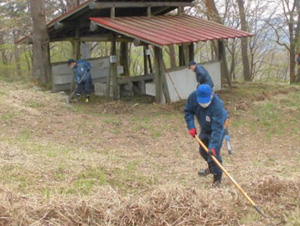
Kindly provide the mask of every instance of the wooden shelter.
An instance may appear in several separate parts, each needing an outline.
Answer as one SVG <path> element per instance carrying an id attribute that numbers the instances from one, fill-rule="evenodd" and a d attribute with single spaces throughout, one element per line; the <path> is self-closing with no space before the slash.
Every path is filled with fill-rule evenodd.
<path id="1" fill-rule="evenodd" d="M 156 102 L 161 102 L 163 98 L 170 103 L 170 97 L 166 85 L 165 67 L 163 59 L 162 46 L 177 44 L 179 48 L 179 66 L 187 65 L 188 61 L 193 60 L 194 56 L 194 43 L 199 41 L 220 40 L 231 38 L 252 36 L 249 33 L 231 28 L 209 21 L 190 16 L 184 15 L 184 7 L 193 7 L 193 1 L 191 0 L 139 1 L 115 0 L 88 0 L 47 24 L 50 42 L 61 41 L 71 41 L 73 49 L 73 56 L 76 60 L 80 58 L 80 43 L 85 42 L 111 42 L 110 73 L 106 82 L 108 97 L 110 87 L 112 87 L 114 100 L 118 98 L 118 85 L 122 79 L 118 79 L 117 72 L 117 60 L 116 43 L 120 41 L 120 62 L 124 69 L 125 74 L 129 75 L 128 62 L 128 43 L 132 42 L 136 45 L 142 45 L 144 48 L 144 75 L 152 74 L 153 71 L 148 49 L 150 44 L 154 49 L 154 70 L 155 94 Z M 219 59 L 222 60 L 224 50 L 219 47 Z M 184 57 L 184 46 L 188 46 L 189 54 Z M 177 9 L 177 14 L 170 16 L 165 14 Z M 19 41 L 19 43 L 26 41 L 30 43 L 30 38 L 26 37 Z"/>

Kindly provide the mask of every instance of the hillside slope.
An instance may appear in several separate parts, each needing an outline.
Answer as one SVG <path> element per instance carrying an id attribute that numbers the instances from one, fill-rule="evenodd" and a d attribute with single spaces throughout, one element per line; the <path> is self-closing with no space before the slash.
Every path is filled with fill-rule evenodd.
<path id="1" fill-rule="evenodd" d="M 103 98 L 94 97 L 90 103 L 66 104 L 66 96 L 37 90 L 28 84 L 2 83 L 0 93 L 1 131 L 0 143 L 1 155 L 1 211 L 0 225 L 177 225 L 296 225 L 300 225 L 300 93 L 300 87 L 281 84 L 234 84 L 233 89 L 218 92 L 230 114 L 230 131 L 234 155 L 229 156 L 224 145 L 222 150 L 225 167 L 248 194 L 263 210 L 268 217 L 263 219 L 239 193 L 226 177 L 220 189 L 210 188 L 212 178 L 198 178 L 197 171 L 206 165 L 197 152 L 198 144 L 188 135 L 182 111 L 185 102 L 168 105 L 153 105 L 148 98 L 137 98 L 125 101 L 107 102 Z"/>

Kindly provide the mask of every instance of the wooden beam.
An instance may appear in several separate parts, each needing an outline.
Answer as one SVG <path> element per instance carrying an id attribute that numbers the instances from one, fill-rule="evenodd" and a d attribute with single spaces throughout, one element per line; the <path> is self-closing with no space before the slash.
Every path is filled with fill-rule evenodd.
<path id="1" fill-rule="evenodd" d="M 168 7 L 191 6 L 195 5 L 191 2 L 167 2 L 169 1 L 163 2 L 153 2 L 149 1 L 151 2 L 93 2 L 89 4 L 89 8 L 93 10 L 94 9 L 98 9 L 111 8 L 115 7 L 116 8 L 132 8 L 151 7 Z"/>
<path id="2" fill-rule="evenodd" d="M 72 28 L 83 27 L 89 26 L 90 22 L 88 20 L 86 23 L 86 21 L 78 23 L 73 21 L 74 22 L 62 22 L 58 21 L 53 25 L 55 26 L 53 26 L 55 30 L 59 30 L 68 28 Z"/>
<path id="3" fill-rule="evenodd" d="M 112 38 L 112 35 L 110 34 L 106 34 L 108 35 L 103 35 L 99 36 L 95 35 L 96 36 L 83 36 L 76 39 L 82 42 L 110 42 Z M 59 38 L 51 39 L 51 42 L 71 41 L 74 41 L 74 38 L 72 37 L 68 37 L 70 38 Z M 128 42 L 126 43 L 132 42 L 135 40 L 131 38 L 121 37 L 120 37 L 115 39 L 117 40 L 115 41 L 120 42 Z"/>

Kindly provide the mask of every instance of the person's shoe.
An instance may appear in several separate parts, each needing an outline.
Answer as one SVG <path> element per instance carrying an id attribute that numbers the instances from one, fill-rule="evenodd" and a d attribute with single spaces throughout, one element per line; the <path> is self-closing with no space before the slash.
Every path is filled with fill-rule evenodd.
<path id="1" fill-rule="evenodd" d="M 211 174 L 211 170 L 208 168 L 204 169 L 202 169 L 198 171 L 198 175 L 201 177 L 204 177 L 210 174 Z"/>
<path id="2" fill-rule="evenodd" d="M 80 97 L 75 97 L 72 102 L 75 103 L 77 103 L 80 99 Z"/>
<path id="3" fill-rule="evenodd" d="M 220 187 L 221 186 L 222 174 L 217 174 L 213 176 L 213 180 L 212 187 Z"/>
<path id="4" fill-rule="evenodd" d="M 87 95 L 85 102 L 88 103 L 90 99 L 89 95 L 88 97 Z"/>

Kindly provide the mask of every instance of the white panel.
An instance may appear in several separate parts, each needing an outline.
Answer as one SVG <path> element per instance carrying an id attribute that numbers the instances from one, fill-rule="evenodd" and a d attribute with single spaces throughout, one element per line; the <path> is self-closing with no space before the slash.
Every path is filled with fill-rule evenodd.
<path id="1" fill-rule="evenodd" d="M 195 90 L 198 84 L 197 82 L 195 73 L 187 68 L 181 69 L 167 73 L 166 71 L 166 78 L 170 95 L 171 102 L 175 102 L 181 100 L 187 99 L 191 92 Z M 207 62 L 209 63 L 200 64 L 205 67 L 211 76 L 214 83 L 214 90 L 216 91 L 221 89 L 221 62 Z M 146 94 L 153 96 L 155 96 L 155 83 L 146 83 Z"/>

